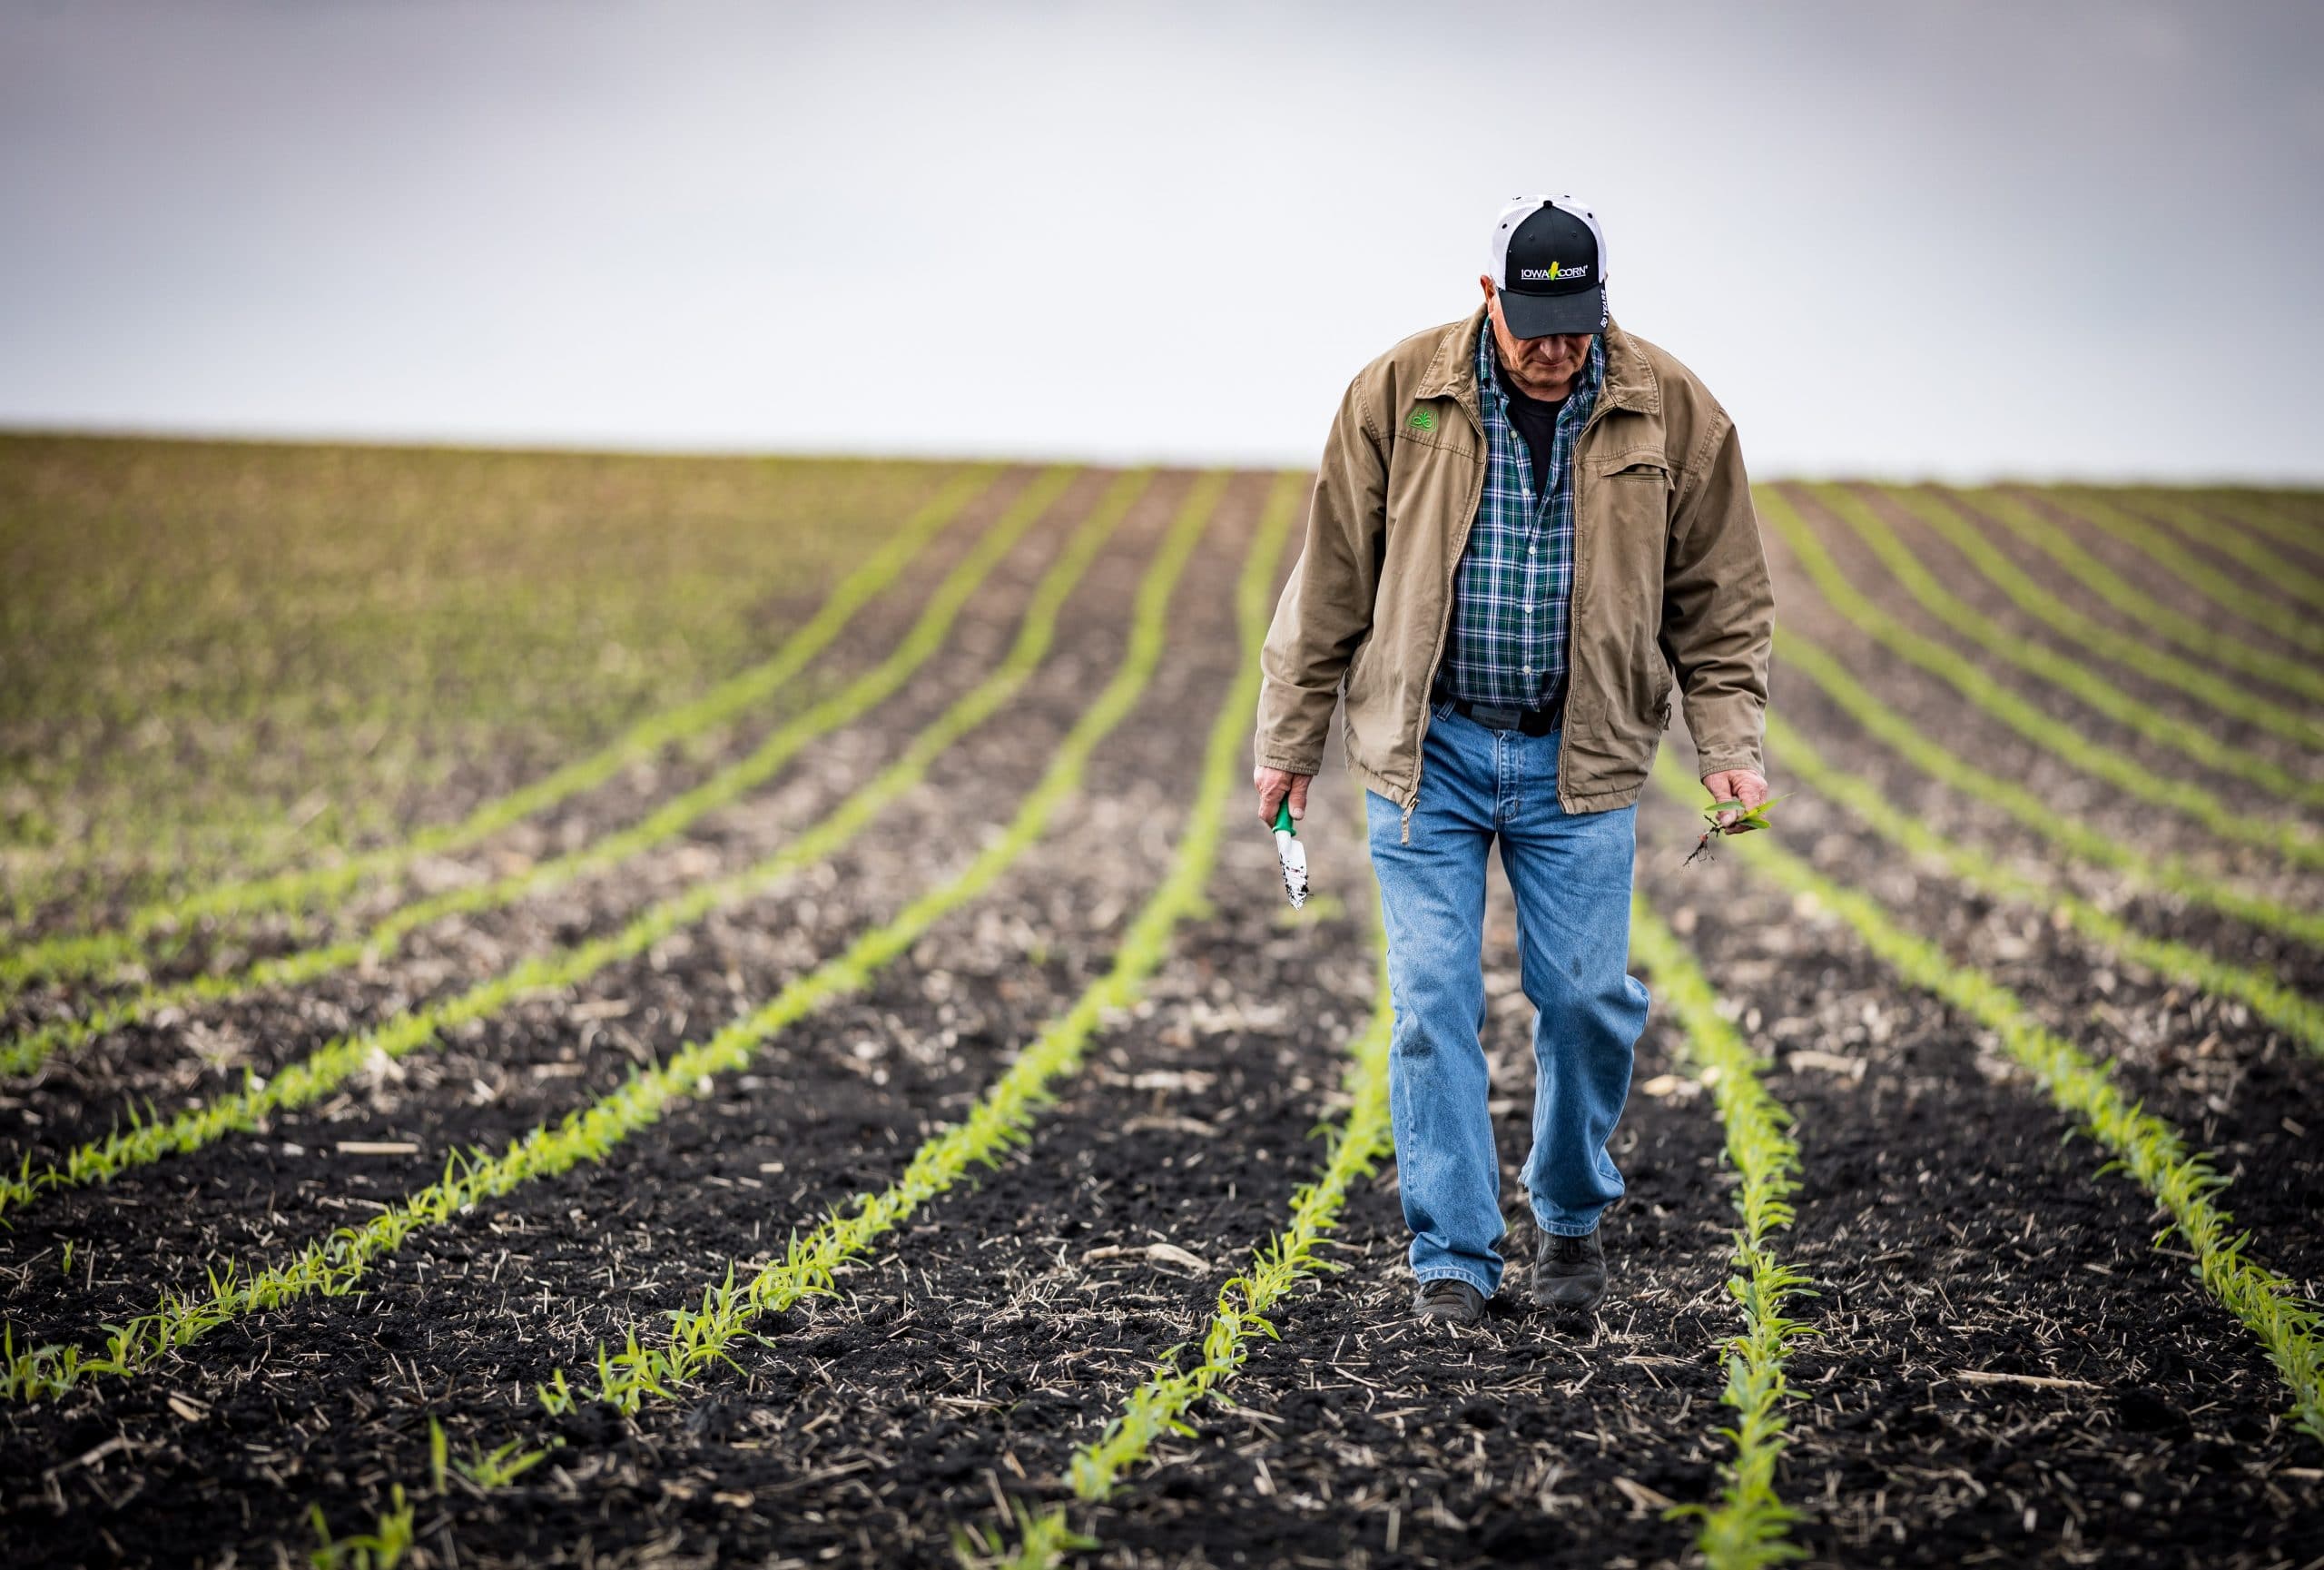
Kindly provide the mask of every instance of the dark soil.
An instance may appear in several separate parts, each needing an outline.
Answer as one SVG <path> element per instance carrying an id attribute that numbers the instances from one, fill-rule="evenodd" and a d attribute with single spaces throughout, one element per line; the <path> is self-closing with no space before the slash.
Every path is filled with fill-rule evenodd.
<path id="1" fill-rule="evenodd" d="M 1201 1337 L 1222 1285 L 1285 1220 L 1291 1190 L 1315 1175 L 1374 988 L 1360 815 L 1334 765 L 1305 825 L 1321 898 L 1285 920 L 1268 839 L 1236 808 L 1211 897 L 1136 1011 L 1108 1024 L 1025 1148 L 940 1199 L 694 1387 L 625 1417 L 593 1405 L 550 1418 L 531 1392 L 560 1367 L 585 1388 L 600 1344 L 659 1334 L 661 1317 L 900 1171 L 1101 968 L 1176 844 L 1203 736 L 1236 665 L 1232 584 L 1266 479 L 1240 476 L 1177 598 L 1171 651 L 1139 709 L 1098 752 L 1086 802 L 989 895 L 945 921 L 867 988 L 770 1041 L 754 1064 L 595 1163 L 416 1235 L 347 1298 L 305 1301 L 219 1329 L 151 1374 L 0 1411 L 0 1563 L 271 1565 L 305 1554 L 312 1504 L 340 1536 L 369 1529 L 399 1483 L 417 1503 L 418 1565 L 943 1565 L 1009 1544 L 1008 1513 L 1065 1500 L 1064 1467 L 1156 1365 Z M 1738 854 L 1682 870 L 1687 815 L 1649 792 L 1640 814 L 1640 884 L 1696 950 L 1798 1121 L 1799 1217 L 1774 1246 L 1811 1278 L 1779 1492 L 1803 1513 L 1792 1534 L 1818 1565 L 2300 1565 L 2324 1562 L 2324 1449 L 2282 1422 L 2283 1387 L 2248 1332 L 2207 1297 L 2138 1190 L 1972 1025 L 1894 982 L 1833 919 L 1773 894 Z M 1327 1254 L 1344 1268 L 1299 1289 L 1236 1380 L 1103 1506 L 1072 1508 L 1104 1565 L 1679 1565 L 1692 1529 L 1663 1514 L 1718 1489 L 1733 1218 L 1719 1127 L 1658 1008 L 1615 1150 L 1630 1189 L 1606 1221 L 1615 1294 L 1588 1323 L 1555 1323 L 1525 1303 L 1526 1229 L 1484 1329 L 1414 1327 L 1393 1166 L 1355 1190 Z M 500 1143 L 761 1002 L 969 857 L 1011 809 L 1118 655 L 1131 588 L 1187 480 L 1162 479 L 1066 613 L 1055 657 L 1010 709 L 841 855 L 564 996 L 532 999 L 269 1129 L 27 1210 L 0 1247 L 0 1298 L 19 1340 L 76 1338 L 230 1259 L 270 1259 L 428 1180 L 455 1147 Z M 12 1150 L 49 1152 L 101 1128 L 133 1095 L 173 1108 L 547 945 L 607 928 L 688 882 L 754 859 L 829 809 L 1000 656 L 1033 577 L 1106 478 L 1088 476 L 971 607 L 954 647 L 891 706 L 812 748 L 763 794 L 620 876 L 429 933 L 379 971 L 123 1035 L 8 1093 Z M 2218 1159 L 2256 1254 L 2314 1291 L 2324 1283 L 2324 1074 L 2238 1010 L 2174 992 L 2020 907 L 1991 904 L 1903 860 L 1799 781 L 1777 832 L 2002 981 Z M 2173 847 L 2200 840 L 2108 799 L 1843 630 L 1787 570 L 1783 602 L 1919 721 L 2072 806 Z M 1934 792 L 1792 681 L 1780 701 L 1821 748 L 1958 836 L 2030 860 L 2048 850 L 1991 812 Z M 1488 1034 L 1512 1219 L 1532 1076 L 1506 889 L 1488 916 Z M 2159 902 L 2131 902 L 2130 920 L 2324 991 L 2324 957 Z M 459 1455 L 513 1440 L 555 1449 L 508 1488 L 433 1487 L 427 1460 L 431 1416 Z M 591 835 L 699 775 L 681 759 L 571 807 L 558 834 Z M 906 621 L 902 604 L 825 663 L 860 669 Z M 341 1141 L 409 1141 L 409 1156 L 354 1156 Z M 2073 872 L 2092 897 L 2115 898 L 2103 873 Z"/>

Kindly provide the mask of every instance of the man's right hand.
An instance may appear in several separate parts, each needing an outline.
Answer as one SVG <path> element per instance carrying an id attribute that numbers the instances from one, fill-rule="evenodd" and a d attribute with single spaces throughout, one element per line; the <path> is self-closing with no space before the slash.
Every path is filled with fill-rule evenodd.
<path id="1" fill-rule="evenodd" d="M 1254 769 L 1254 784 L 1258 795 L 1261 820 L 1272 826 L 1279 805 L 1288 795 L 1291 815 L 1295 820 L 1303 819 L 1311 776 L 1262 765 Z"/>

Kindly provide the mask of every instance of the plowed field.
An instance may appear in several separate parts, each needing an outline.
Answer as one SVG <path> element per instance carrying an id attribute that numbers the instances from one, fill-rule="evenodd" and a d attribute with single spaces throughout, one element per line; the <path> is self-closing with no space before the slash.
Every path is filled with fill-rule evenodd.
<path id="1" fill-rule="evenodd" d="M 1256 646 L 1296 548 L 1304 475 L 382 450 L 0 439 L 0 1562 L 10 1565 L 2324 1565 L 2324 495 L 2280 491 L 1770 485 L 1758 495 L 1778 588 L 1772 827 L 1688 865 L 1701 804 L 1681 719 L 1641 806 L 1634 964 L 1656 1000 L 1616 1154 L 1630 1189 L 1605 1223 L 1615 1289 L 1590 1323 L 1551 1322 L 1510 1285 L 1479 1332 L 1415 1328 L 1383 1102 L 1389 1036 L 1360 800 L 1334 764 L 1305 825 L 1318 896 L 1294 916 L 1247 798 Z M 1532 1081 L 1512 903 L 1498 887 L 1488 918 L 1488 1032 L 1513 1223 Z"/>

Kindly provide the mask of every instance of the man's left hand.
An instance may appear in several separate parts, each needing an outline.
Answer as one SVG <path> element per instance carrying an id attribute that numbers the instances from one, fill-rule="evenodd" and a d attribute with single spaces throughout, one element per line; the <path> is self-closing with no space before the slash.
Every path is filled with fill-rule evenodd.
<path id="1" fill-rule="evenodd" d="M 1739 815 L 1762 805 L 1768 797 L 1768 785 L 1759 774 L 1747 769 L 1728 769 L 1705 776 L 1702 782 L 1715 802 L 1733 802 L 1739 805 L 1718 813 L 1718 822 L 1723 833 Z"/>

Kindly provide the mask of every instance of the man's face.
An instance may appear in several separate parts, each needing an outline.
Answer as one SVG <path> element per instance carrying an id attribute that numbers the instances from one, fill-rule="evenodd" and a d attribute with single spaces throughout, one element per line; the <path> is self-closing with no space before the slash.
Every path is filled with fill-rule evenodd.
<path id="1" fill-rule="evenodd" d="M 1490 278 L 1482 278 L 1498 351 L 1512 380 L 1531 396 L 1548 399 L 1564 398 L 1586 365 L 1593 334 L 1563 334 L 1522 340 L 1511 333 L 1502 312 L 1502 303 Z"/>

